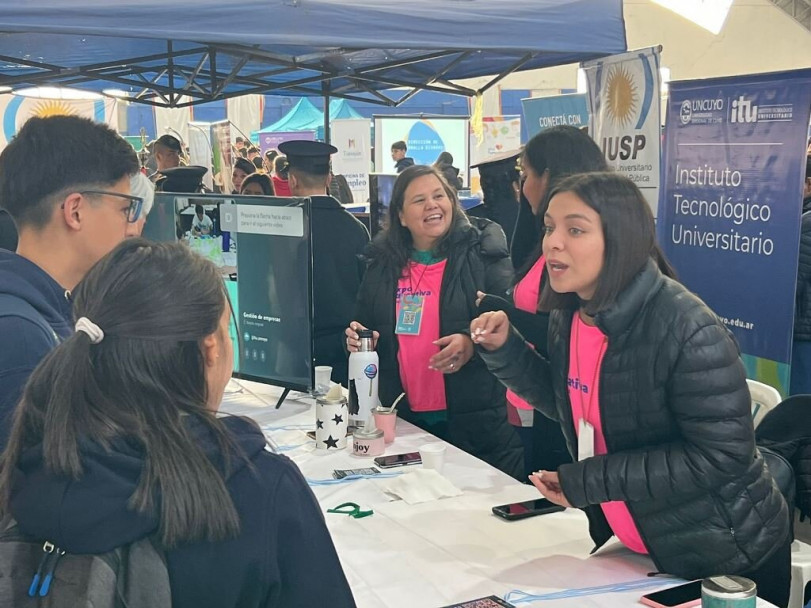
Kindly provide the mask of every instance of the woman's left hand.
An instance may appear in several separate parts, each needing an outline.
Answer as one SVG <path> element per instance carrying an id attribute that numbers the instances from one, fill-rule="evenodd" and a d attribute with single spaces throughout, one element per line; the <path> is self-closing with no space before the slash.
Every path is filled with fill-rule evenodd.
<path id="1" fill-rule="evenodd" d="M 440 347 L 440 351 L 429 359 L 429 368 L 447 374 L 454 373 L 466 364 L 472 357 L 474 353 L 473 343 L 470 338 L 464 334 L 454 334 L 440 338 L 433 343 Z"/>
<path id="2" fill-rule="evenodd" d="M 572 506 L 568 501 L 565 496 L 560 485 L 558 473 L 550 471 L 539 471 L 529 476 L 531 482 L 547 500 L 564 507 L 571 508 Z"/>

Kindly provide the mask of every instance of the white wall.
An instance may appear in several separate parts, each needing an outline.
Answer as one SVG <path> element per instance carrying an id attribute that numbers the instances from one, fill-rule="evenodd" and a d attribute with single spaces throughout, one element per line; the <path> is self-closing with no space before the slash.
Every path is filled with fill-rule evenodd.
<path id="1" fill-rule="evenodd" d="M 811 67 L 811 33 L 768 0 L 735 0 L 720 33 L 716 36 L 685 19 L 647 0 L 624 0 L 624 9 L 628 48 L 633 49 L 662 44 L 662 65 L 671 69 L 671 80 L 685 80 Z M 502 89 L 533 89 L 535 96 L 557 94 L 559 89 L 576 87 L 576 64 L 512 74 L 500 83 Z M 470 86 L 482 85 L 487 79 L 472 79 L 465 82 Z"/>

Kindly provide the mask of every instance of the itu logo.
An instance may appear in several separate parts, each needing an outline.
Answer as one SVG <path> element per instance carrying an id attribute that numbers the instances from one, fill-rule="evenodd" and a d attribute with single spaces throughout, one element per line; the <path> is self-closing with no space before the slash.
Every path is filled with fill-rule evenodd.
<path id="1" fill-rule="evenodd" d="M 364 369 L 364 373 L 367 378 L 371 380 L 375 378 L 377 374 L 378 370 L 376 364 L 368 364 Z"/>
<path id="2" fill-rule="evenodd" d="M 730 111 L 730 123 L 753 123 L 758 121 L 758 106 L 751 103 L 753 102 L 742 95 L 737 99 L 732 101 Z"/>
<path id="3" fill-rule="evenodd" d="M 691 122 L 692 114 L 691 100 L 686 100 L 682 102 L 680 109 L 680 120 L 681 124 L 686 125 Z"/>

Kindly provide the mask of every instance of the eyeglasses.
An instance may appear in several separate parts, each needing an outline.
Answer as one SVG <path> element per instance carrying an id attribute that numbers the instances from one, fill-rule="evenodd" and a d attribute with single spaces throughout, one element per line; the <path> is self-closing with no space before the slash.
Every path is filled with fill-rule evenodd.
<path id="1" fill-rule="evenodd" d="M 140 218 L 144 200 L 140 197 L 120 193 L 111 191 L 97 190 L 87 190 L 79 192 L 79 194 L 84 195 L 111 196 L 124 199 L 129 201 L 129 206 L 127 210 L 127 223 L 136 223 Z"/>

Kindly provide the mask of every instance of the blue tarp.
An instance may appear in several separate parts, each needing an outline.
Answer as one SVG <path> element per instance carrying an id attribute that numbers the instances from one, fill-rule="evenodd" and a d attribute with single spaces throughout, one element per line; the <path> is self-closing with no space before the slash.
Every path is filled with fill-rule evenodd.
<path id="1" fill-rule="evenodd" d="M 114 87 L 136 93 L 148 88 L 139 101 L 167 103 L 167 95 L 181 93 L 197 101 L 257 92 L 320 94 L 325 77 L 334 96 L 354 94 L 374 100 L 374 91 L 395 86 L 434 85 L 457 79 L 577 62 L 626 50 L 622 0 L 460 0 L 456 1 L 418 0 L 228 0 L 0 0 L 0 86 L 63 84 L 98 90 Z"/>
<path id="2" fill-rule="evenodd" d="M 306 98 L 302 98 L 286 115 L 276 122 L 260 130 L 259 133 L 296 131 L 305 130 L 315 131 L 324 126 L 324 119 L 323 112 L 317 108 Z M 330 104 L 330 120 L 349 118 L 363 118 L 344 100 L 333 100 Z"/>

